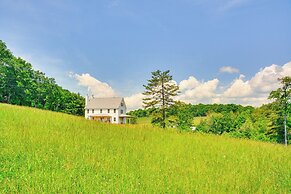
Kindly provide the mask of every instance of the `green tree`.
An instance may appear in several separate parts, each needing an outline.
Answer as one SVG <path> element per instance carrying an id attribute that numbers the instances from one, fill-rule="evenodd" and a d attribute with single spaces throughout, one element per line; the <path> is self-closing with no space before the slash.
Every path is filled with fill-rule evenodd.
<path id="1" fill-rule="evenodd" d="M 174 104 L 173 96 L 177 96 L 179 88 L 173 81 L 172 77 L 169 70 L 163 72 L 159 70 L 152 72 L 152 76 L 147 85 L 144 85 L 145 89 L 144 95 L 147 97 L 143 99 L 144 106 L 146 109 L 149 108 L 157 108 L 154 115 L 153 121 L 158 124 L 163 128 L 167 127 L 166 126 L 166 112 L 170 105 Z"/>
<path id="2" fill-rule="evenodd" d="M 291 89 L 290 91 L 291 85 L 291 79 L 290 75 L 285 77 L 277 79 L 281 82 L 282 86 L 282 87 L 277 89 L 277 90 L 271 92 L 269 96 L 270 99 L 275 99 L 275 101 L 277 105 L 281 111 L 284 118 L 284 140 L 286 147 L 288 143 L 288 135 L 287 122 L 287 118 L 291 109 L 291 104 L 290 106 L 291 98 Z"/>
<path id="3" fill-rule="evenodd" d="M 193 122 L 193 118 L 189 112 L 188 110 L 187 112 L 187 107 L 180 106 L 179 109 L 178 113 L 177 114 L 177 125 L 178 129 L 182 130 L 187 131 L 191 130 L 192 125 L 193 127 L 192 120 Z"/>
<path id="4" fill-rule="evenodd" d="M 29 106 L 55 111 L 78 115 L 84 115 L 84 104 L 85 100 L 80 94 L 76 94 L 64 89 L 56 84 L 55 79 L 46 77 L 44 73 L 37 71 L 33 69 L 31 64 L 20 58 L 15 57 L 9 50 L 6 46 L 4 42 L 0 40 L 0 102 L 25 106 Z"/>

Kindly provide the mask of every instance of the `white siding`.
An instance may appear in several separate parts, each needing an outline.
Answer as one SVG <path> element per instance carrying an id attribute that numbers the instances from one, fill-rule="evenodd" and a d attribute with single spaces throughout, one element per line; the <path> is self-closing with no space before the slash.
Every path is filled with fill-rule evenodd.
<path id="1" fill-rule="evenodd" d="M 109 109 L 110 111 L 108 114 L 108 109 L 102 109 L 102 114 L 100 110 L 101 109 L 94 109 L 94 113 L 92 113 L 92 109 L 89 109 L 89 113 L 87 113 L 87 109 L 85 109 L 85 118 L 88 119 L 91 117 L 89 116 L 105 115 L 111 116 L 111 123 L 116 123 L 116 124 L 120 123 L 119 120 L 119 114 L 120 116 L 119 111 L 120 113 L 119 109 L 116 109 L 116 111 L 114 114 L 114 109 Z M 116 121 L 114 121 L 114 116 L 116 119 Z"/>
<path id="2" fill-rule="evenodd" d="M 101 109 L 94 109 L 94 114 L 92 110 L 93 109 L 89 109 L 89 114 L 87 111 L 88 109 L 85 109 L 85 117 L 86 119 L 90 119 L 90 116 L 95 116 L 106 115 L 111 117 L 110 122 L 113 123 L 117 124 L 122 123 L 126 123 L 126 118 L 120 118 L 120 115 L 122 114 L 126 114 L 126 106 L 124 101 L 123 99 L 121 103 L 118 109 L 117 107 L 115 112 L 114 114 L 114 109 L 111 108 L 108 114 L 108 109 L 102 109 L 102 114 L 100 110 Z M 122 103 L 123 105 L 122 107 L 121 105 Z M 115 120 L 114 122 L 114 118 L 116 118 Z M 124 113 L 121 113 L 122 111 Z M 87 99 L 86 100 L 87 102 Z"/>

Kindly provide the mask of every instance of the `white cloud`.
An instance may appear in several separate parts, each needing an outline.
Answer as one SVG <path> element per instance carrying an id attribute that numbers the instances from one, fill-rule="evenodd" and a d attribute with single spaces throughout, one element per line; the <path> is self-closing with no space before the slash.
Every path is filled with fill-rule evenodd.
<path id="1" fill-rule="evenodd" d="M 237 103 L 245 105 L 251 105 L 258 106 L 264 103 L 269 103 L 268 96 L 271 91 L 277 89 L 280 85 L 278 79 L 285 76 L 291 75 L 291 62 L 290 62 L 282 66 L 276 65 L 274 64 L 270 66 L 263 68 L 253 76 L 250 80 L 243 81 L 244 76 L 234 80 L 231 85 L 227 88 L 221 97 L 220 101 L 227 103 Z"/>
<path id="2" fill-rule="evenodd" d="M 272 90 L 279 87 L 278 77 L 279 78 L 280 78 L 284 76 L 291 75 L 291 62 L 288 63 L 282 66 L 279 66 L 274 64 L 270 66 L 266 67 L 262 69 L 250 80 L 250 84 L 253 89 L 257 92 L 264 93 L 268 93 Z"/>
<path id="3" fill-rule="evenodd" d="M 205 82 L 197 80 L 195 77 L 191 76 L 187 79 L 181 81 L 179 85 L 182 92 L 177 98 L 179 100 L 184 101 L 188 103 L 235 103 L 245 105 L 259 106 L 265 103 L 269 103 L 268 96 L 271 91 L 277 89 L 280 85 L 277 79 L 286 76 L 291 75 L 291 62 L 290 62 L 282 66 L 274 64 L 263 68 L 252 77 L 248 80 L 245 80 L 245 76 L 241 75 L 230 83 L 228 87 L 224 87 L 218 84 L 220 83 L 218 79 L 209 80 Z"/>
<path id="4" fill-rule="evenodd" d="M 128 97 L 125 97 L 125 102 L 127 106 L 128 109 L 130 110 L 137 109 L 142 107 L 142 100 L 144 97 L 145 96 L 141 93 L 136 93 L 138 94 L 134 94 Z"/>
<path id="5" fill-rule="evenodd" d="M 249 83 L 249 81 L 243 81 L 244 76 L 242 75 L 241 74 L 239 78 L 234 80 L 229 88 L 227 88 L 223 95 L 229 97 L 241 97 L 250 96 L 248 95 L 252 94 L 252 89 Z"/>
<path id="6" fill-rule="evenodd" d="M 254 76 L 247 80 L 245 80 L 245 76 L 241 75 L 235 79 L 226 87 L 224 85 L 220 85 L 220 81 L 217 79 L 213 79 L 206 81 L 199 80 L 193 76 L 189 76 L 189 78 L 181 81 L 179 85 L 181 93 L 174 99 L 190 103 L 233 103 L 245 105 L 259 106 L 265 103 L 269 103 L 268 96 L 271 91 L 277 89 L 279 86 L 278 78 L 289 75 L 291 75 L 291 62 L 281 66 L 274 64 L 261 69 Z M 78 82 L 79 85 L 86 87 L 89 93 L 94 95 L 97 97 L 107 97 L 116 96 L 117 92 L 108 84 L 97 79 L 87 73 L 85 74 L 71 74 Z M 144 97 L 141 92 L 125 97 L 126 104 L 129 110 L 140 108 L 142 108 L 142 100 Z M 174 80 L 173 83 L 177 84 Z"/>
<path id="7" fill-rule="evenodd" d="M 210 80 L 206 82 L 200 81 L 198 81 L 195 77 L 191 76 L 186 80 L 182 80 L 179 85 L 181 89 L 182 93 L 176 98 L 179 100 L 184 101 L 188 103 L 193 103 L 201 101 L 204 102 L 208 102 L 211 98 L 216 96 L 216 90 L 220 80 L 216 79 Z"/>
<path id="8" fill-rule="evenodd" d="M 87 73 L 85 74 L 80 74 L 82 75 L 76 74 L 71 74 L 71 76 L 75 78 L 78 82 L 78 84 L 82 86 L 87 87 L 88 92 L 90 95 L 94 95 L 96 97 L 113 97 L 117 95 L 115 91 L 113 90 L 111 86 L 104 82 L 102 82 L 91 76 L 91 75 Z"/>
<path id="9" fill-rule="evenodd" d="M 224 66 L 222 67 L 218 70 L 222 73 L 228 73 L 232 74 L 235 73 L 239 73 L 239 70 L 236 68 L 229 66 Z"/>
<path id="10" fill-rule="evenodd" d="M 180 90 L 192 89 L 198 86 L 199 84 L 199 82 L 195 77 L 191 76 L 186 80 L 182 80 L 179 85 Z"/>
<path id="11" fill-rule="evenodd" d="M 112 97 L 117 96 L 117 92 L 108 84 L 97 79 L 93 77 L 89 74 L 88 73 L 80 74 L 81 75 L 70 72 L 70 77 L 72 77 L 78 81 L 78 85 L 85 87 L 86 87 L 89 95 L 94 95 L 94 97 Z M 138 93 L 124 98 L 128 109 L 129 110 L 137 109 L 142 107 L 142 101 L 143 97 L 142 93 Z"/>

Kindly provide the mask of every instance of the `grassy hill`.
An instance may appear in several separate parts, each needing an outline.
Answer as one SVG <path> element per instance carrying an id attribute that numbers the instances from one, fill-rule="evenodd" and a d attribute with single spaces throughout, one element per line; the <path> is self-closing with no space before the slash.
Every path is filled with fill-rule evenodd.
<path id="1" fill-rule="evenodd" d="M 151 121 L 152 117 L 139 117 L 141 118 L 137 118 L 137 124 L 141 124 L 145 125 L 147 124 L 151 125 Z M 192 122 L 193 125 L 196 126 L 204 119 L 207 117 L 194 117 L 193 121 Z"/>
<path id="2" fill-rule="evenodd" d="M 230 193 L 289 193 L 291 186 L 291 149 L 283 146 L 266 143 L 208 135 L 181 133 L 154 128 L 147 125 L 111 125 L 101 124 L 78 117 L 30 108 L 0 104 L 0 192 L 13 193 L 89 193 L 104 192 L 108 193 L 123 192 L 169 192 Z"/>

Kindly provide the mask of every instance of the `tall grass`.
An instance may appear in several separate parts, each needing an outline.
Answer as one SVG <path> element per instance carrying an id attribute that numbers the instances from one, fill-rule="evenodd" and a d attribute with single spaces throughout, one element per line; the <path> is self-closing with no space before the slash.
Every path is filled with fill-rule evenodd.
<path id="1" fill-rule="evenodd" d="M 91 193 L 102 192 L 111 193 L 120 192 L 124 193 L 136 192 L 207 193 L 289 193 L 291 186 L 291 149 L 279 145 L 217 136 L 182 133 L 178 133 L 174 131 L 167 131 L 145 125 L 108 125 L 86 120 L 80 117 L 29 108 L 0 104 L 0 192 L 9 193 Z"/>

